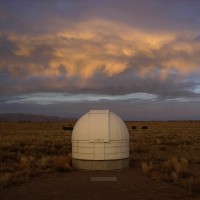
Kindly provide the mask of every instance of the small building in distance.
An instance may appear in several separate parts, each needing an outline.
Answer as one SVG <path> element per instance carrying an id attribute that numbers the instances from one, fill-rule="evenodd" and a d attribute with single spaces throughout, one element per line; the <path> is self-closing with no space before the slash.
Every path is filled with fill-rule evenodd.
<path id="1" fill-rule="evenodd" d="M 77 122 L 73 130 L 72 135 L 72 163 L 73 167 L 78 169 L 95 170 L 105 170 L 120 169 L 129 167 L 129 134 L 126 126 L 124 122 L 117 115 L 113 113 L 108 110 L 91 110 L 91 111 L 82 116 Z"/>

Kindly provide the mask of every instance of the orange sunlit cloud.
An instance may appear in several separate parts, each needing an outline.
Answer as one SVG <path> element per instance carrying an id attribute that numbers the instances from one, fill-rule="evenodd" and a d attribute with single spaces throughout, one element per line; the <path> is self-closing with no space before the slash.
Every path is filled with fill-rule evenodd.
<path id="1" fill-rule="evenodd" d="M 193 42 L 194 34 L 193 32 L 186 34 L 188 40 L 179 42 L 179 37 L 184 37 L 184 33 L 175 32 L 163 33 L 150 33 L 119 23 L 111 21 L 106 21 L 99 19 L 95 19 L 77 24 L 72 28 L 51 35 L 31 36 L 10 35 L 9 37 L 12 42 L 16 44 L 17 48 L 13 50 L 13 54 L 17 57 L 1 61 L 0 68 L 6 67 L 13 76 L 18 75 L 22 69 L 26 68 L 25 70 L 28 76 L 40 76 L 55 77 L 64 72 L 60 70 L 61 65 L 66 71 L 66 77 L 70 77 L 77 76 L 81 79 L 86 79 L 92 77 L 97 71 L 101 71 L 109 77 L 123 72 L 129 68 L 133 68 L 134 72 L 140 77 L 144 77 L 155 70 L 158 66 L 161 68 L 160 79 L 166 79 L 169 70 L 173 69 L 184 76 L 199 70 L 198 66 L 200 59 L 197 55 L 200 47 Z M 37 50 L 38 55 L 42 54 L 45 58 L 38 61 L 35 54 Z"/>
<path id="2" fill-rule="evenodd" d="M 49 113 L 65 116 L 65 109 L 76 116 L 91 109 L 111 109 L 131 118 L 136 110 L 137 116 L 141 113 L 140 119 L 187 119 L 182 113 L 190 114 L 190 119 L 199 119 L 200 108 L 199 104 L 200 100 L 200 33 L 200 17 L 199 13 L 200 1 L 185 0 L 181 1 L 139 0 L 128 0 L 74 1 L 70 0 L 42 1 L 7 0 L 1 2 L 0 13 L 0 113 L 19 112 L 48 114 Z"/>

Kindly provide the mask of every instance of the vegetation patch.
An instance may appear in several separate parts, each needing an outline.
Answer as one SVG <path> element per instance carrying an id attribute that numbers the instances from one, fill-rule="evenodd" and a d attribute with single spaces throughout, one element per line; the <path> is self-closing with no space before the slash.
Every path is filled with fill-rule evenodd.
<path id="1" fill-rule="evenodd" d="M 69 126 L 63 126 L 63 130 L 68 131 L 72 131 L 73 129 L 73 127 Z"/>
<path id="2" fill-rule="evenodd" d="M 126 122 L 130 136 L 130 166 L 135 168 L 140 168 L 142 173 L 154 179 L 169 183 L 193 192 L 200 192 L 200 159 L 199 155 L 200 145 L 200 123 L 195 121 L 193 123 L 189 122 Z M 65 130 L 62 127 L 74 127 L 75 122 L 42 122 L 25 122 L 0 122 L 0 186 L 4 187 L 23 183 L 33 177 L 48 173 L 49 174 L 57 172 L 67 173 L 72 170 L 71 163 L 71 131 Z M 149 127 L 144 131 L 140 128 L 132 128 L 135 127 L 145 127 Z"/>
<path id="3" fill-rule="evenodd" d="M 10 122 L 4 123 L 3 121 L 0 125 L 0 187 L 10 186 L 15 184 L 19 184 L 25 182 L 31 178 L 43 174 L 57 172 L 66 172 L 71 171 L 71 133 L 67 132 L 59 131 L 61 126 L 62 128 L 64 123 L 58 122 L 50 122 L 52 123 L 44 122 L 42 123 L 42 127 L 40 122 L 32 122 L 28 123 L 22 122 Z"/>
<path id="4" fill-rule="evenodd" d="M 141 129 L 148 129 L 148 126 L 142 126 Z"/>
<path id="5" fill-rule="evenodd" d="M 175 122 L 145 122 L 145 126 L 143 122 L 128 122 L 127 125 L 131 131 L 133 124 L 141 128 L 141 129 L 136 129 L 134 132 L 130 131 L 130 161 L 132 167 L 137 167 L 141 168 L 142 173 L 145 174 L 154 179 L 167 182 L 167 183 L 176 185 L 192 192 L 200 192 L 200 159 L 199 155 L 200 137 L 199 133 L 200 129 L 200 123 L 196 121 L 192 123 L 189 121 L 179 122 L 173 121 Z M 143 133 L 141 130 L 142 129 L 146 129 Z"/>
<path id="6" fill-rule="evenodd" d="M 132 126 L 131 128 L 134 130 L 135 129 L 137 129 L 137 126 Z"/>

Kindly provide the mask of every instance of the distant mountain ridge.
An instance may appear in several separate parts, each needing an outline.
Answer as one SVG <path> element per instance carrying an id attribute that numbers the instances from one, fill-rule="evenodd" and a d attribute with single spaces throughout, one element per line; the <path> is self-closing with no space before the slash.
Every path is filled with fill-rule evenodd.
<path id="1" fill-rule="evenodd" d="M 16 122 L 21 121 L 29 121 L 33 122 L 46 121 L 67 121 L 72 119 L 67 118 L 63 118 L 55 116 L 36 115 L 32 114 L 13 113 L 6 113 L 4 114 L 0 114 L 0 121 L 11 121 L 15 122 L 16 120 Z"/>

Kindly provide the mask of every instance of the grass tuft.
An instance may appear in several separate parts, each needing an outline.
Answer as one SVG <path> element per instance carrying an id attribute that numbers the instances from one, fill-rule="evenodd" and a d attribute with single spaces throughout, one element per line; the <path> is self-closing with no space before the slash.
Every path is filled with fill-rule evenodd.
<path id="1" fill-rule="evenodd" d="M 150 162 L 141 162 L 141 168 L 143 172 L 143 174 L 147 174 L 151 171 L 153 170 L 153 164 L 150 160 Z"/>
<path id="2" fill-rule="evenodd" d="M 57 171 L 62 172 L 71 171 L 72 169 L 70 165 L 70 157 L 68 156 L 58 156 L 60 157 L 55 157 L 53 161 L 53 166 Z"/>

